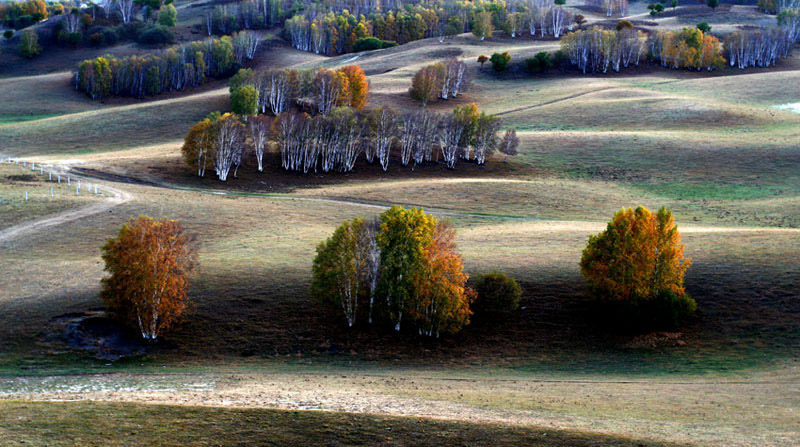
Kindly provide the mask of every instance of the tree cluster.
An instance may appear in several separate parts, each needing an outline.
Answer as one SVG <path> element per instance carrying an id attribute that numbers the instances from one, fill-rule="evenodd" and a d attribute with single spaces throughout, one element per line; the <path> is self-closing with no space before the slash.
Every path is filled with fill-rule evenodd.
<path id="1" fill-rule="evenodd" d="M 729 58 L 730 65 L 743 69 L 749 67 L 766 67 L 773 66 L 780 60 L 788 57 L 794 44 L 789 29 L 780 27 L 772 27 L 753 30 L 744 30 L 736 31 L 726 36 L 724 40 L 725 50 Z"/>
<path id="2" fill-rule="evenodd" d="M 225 3 L 214 7 L 212 11 L 204 16 L 206 30 L 209 36 L 213 34 L 230 34 L 237 31 L 255 29 L 266 29 L 282 23 L 285 18 L 285 12 L 293 8 L 292 3 L 285 0 L 246 0 L 233 3 Z"/>
<path id="3" fill-rule="evenodd" d="M 497 150 L 507 156 L 516 154 L 519 141 L 514 130 L 510 128 L 501 138 L 498 134 L 501 121 L 494 116 L 479 112 L 474 104 L 455 108 L 452 115 L 438 114 L 424 110 L 400 116 L 388 108 L 361 112 L 351 107 L 336 107 L 326 114 L 311 115 L 288 110 L 273 118 L 263 115 L 247 117 L 244 123 L 234 114 L 213 114 L 193 126 L 185 138 L 182 150 L 185 162 L 202 177 L 207 169 L 213 166 L 218 179 L 225 181 L 232 169 L 234 178 L 245 156 L 254 152 L 259 171 L 263 170 L 263 155 L 273 146 L 281 155 L 281 166 L 286 170 L 302 172 L 351 172 L 362 153 L 368 163 L 379 163 L 385 172 L 392 158 L 399 158 L 401 165 L 420 165 L 440 160 L 453 170 L 458 160 L 473 161 L 480 165 Z"/>
<path id="4" fill-rule="evenodd" d="M 658 32 L 650 38 L 649 46 L 652 57 L 660 62 L 662 66 L 675 69 L 684 68 L 709 71 L 723 67 L 726 61 L 722 54 L 722 45 L 716 37 L 704 33 L 700 29 L 685 27 L 681 31 L 665 32 Z"/>
<path id="5" fill-rule="evenodd" d="M 369 221 L 359 218 L 345 222 L 337 228 L 333 235 L 318 246 L 313 268 L 312 295 L 321 302 L 329 305 L 350 328 L 373 326 L 396 330 L 408 329 L 422 336 L 438 338 L 442 334 L 454 334 L 470 323 L 470 304 L 474 299 L 475 293 L 465 285 L 469 276 L 463 271 L 463 262 L 455 247 L 455 231 L 446 222 L 440 222 L 420 209 L 406 209 L 396 206 L 381 214 L 380 219 Z"/>
<path id="6" fill-rule="evenodd" d="M 209 77 L 225 76 L 246 60 L 252 59 L 258 44 L 256 36 L 247 32 L 242 32 L 231 37 L 225 36 L 220 39 L 210 39 L 188 43 L 172 47 L 155 54 L 144 56 L 130 56 L 119 58 L 109 55 L 83 61 L 78 66 L 74 74 L 74 84 L 76 89 L 84 92 L 95 99 L 113 95 L 142 97 L 169 91 L 177 91 L 202 84 Z"/>
<path id="7" fill-rule="evenodd" d="M 619 71 L 621 67 L 626 68 L 631 65 L 637 65 L 646 49 L 646 35 L 638 30 L 628 28 L 624 28 L 618 31 L 614 30 L 605 30 L 595 27 L 591 29 L 573 32 L 564 36 L 561 41 L 561 49 L 569 58 L 571 63 L 577 66 L 584 74 L 588 71 L 593 73 L 600 72 L 605 73 L 610 69 L 614 71 Z"/>
<path id="8" fill-rule="evenodd" d="M 466 90 L 469 84 L 469 80 L 465 62 L 453 58 L 443 62 L 441 62 L 424 67 L 417 72 L 412 79 L 412 84 L 409 91 L 411 97 L 422 102 L 423 108 L 429 102 L 435 99 L 447 100 L 449 98 L 455 98 Z"/>
<path id="9" fill-rule="evenodd" d="M 586 5 L 590 8 L 603 11 L 608 18 L 614 15 L 618 15 L 623 17 L 628 14 L 628 0 L 586 0 Z"/>
<path id="10" fill-rule="evenodd" d="M 19 29 L 25 28 L 48 18 L 49 14 L 48 7 L 44 0 L 25 0 L 23 1 L 12 1 L 0 3 L 0 26 Z"/>
<path id="11" fill-rule="evenodd" d="M 797 9 L 788 9 L 780 12 L 777 17 L 778 25 L 788 32 L 788 41 L 797 43 L 800 42 L 800 4 Z"/>
<path id="12" fill-rule="evenodd" d="M 102 248 L 105 270 L 111 274 L 102 280 L 103 288 L 100 295 L 110 310 L 127 325 L 137 329 L 145 340 L 155 341 L 161 333 L 174 325 L 188 306 L 187 293 L 189 278 L 196 264 L 196 255 L 192 236 L 186 232 L 180 222 L 164 219 L 156 220 L 147 216 L 140 216 L 124 225 L 117 237 L 109 240 Z"/>
<path id="13" fill-rule="evenodd" d="M 336 107 L 346 106 L 361 110 L 367 105 L 369 93 L 369 83 L 360 65 L 343 66 L 336 70 L 325 69 L 291 70 L 272 69 L 258 70 L 242 69 L 230 80 L 231 93 L 241 86 L 252 86 L 257 93 L 257 106 L 261 113 L 270 113 L 277 115 L 288 110 L 292 104 L 304 106 L 314 113 L 327 114 Z"/>
<path id="14" fill-rule="evenodd" d="M 680 244 L 681 238 L 671 212 L 664 207 L 654 214 L 644 207 L 622 209 L 617 212 L 605 230 L 598 235 L 590 237 L 579 264 L 591 292 L 602 306 L 601 310 L 608 323 L 620 327 L 643 329 L 655 329 L 672 326 L 693 312 L 696 306 L 694 301 L 686 293 L 684 287 L 684 275 L 692 260 L 684 258 L 684 246 Z"/>

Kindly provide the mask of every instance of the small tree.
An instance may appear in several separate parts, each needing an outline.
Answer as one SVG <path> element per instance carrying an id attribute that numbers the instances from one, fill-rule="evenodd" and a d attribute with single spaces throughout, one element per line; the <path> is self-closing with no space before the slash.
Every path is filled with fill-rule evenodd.
<path id="1" fill-rule="evenodd" d="M 621 31 L 625 29 L 633 29 L 634 27 L 632 23 L 628 20 L 621 20 L 617 22 L 616 29 L 617 31 Z"/>
<path id="2" fill-rule="evenodd" d="M 623 209 L 617 213 L 604 231 L 595 236 L 591 236 L 582 256 L 580 266 L 590 290 L 612 315 L 615 324 L 630 326 L 646 322 L 645 326 L 659 326 L 673 324 L 693 311 L 695 307 L 694 301 L 686 294 L 683 284 L 685 272 L 691 264 L 691 259 L 684 259 L 684 246 L 680 244 L 681 237 L 670 211 L 662 207 L 656 215 L 643 207 Z M 666 306 L 667 316 L 662 313 Z"/>
<path id="3" fill-rule="evenodd" d="M 161 7 L 158 12 L 158 23 L 163 26 L 170 27 L 174 27 L 177 22 L 177 10 L 172 4 L 168 4 Z"/>
<path id="4" fill-rule="evenodd" d="M 423 108 L 429 102 L 435 100 L 441 90 L 442 83 L 444 80 L 445 69 L 442 63 L 430 65 L 424 67 L 417 72 L 412 79 L 412 85 L 409 91 L 410 96 L 415 99 L 421 101 Z"/>
<path id="5" fill-rule="evenodd" d="M 477 298 L 472 308 L 477 316 L 490 316 L 498 314 L 514 312 L 519 308 L 519 302 L 522 292 L 522 290 L 515 280 L 504 273 L 496 271 L 480 276 L 475 283 L 474 287 L 477 293 Z"/>
<path id="6" fill-rule="evenodd" d="M 499 151 L 504 154 L 504 162 L 507 160 L 508 156 L 513 156 L 517 154 L 517 149 L 520 141 L 516 134 L 516 130 L 512 128 L 506 130 L 500 144 Z"/>
<path id="7" fill-rule="evenodd" d="M 508 51 L 501 53 L 495 53 L 491 56 L 490 60 L 492 64 L 493 69 L 498 72 L 506 71 L 511 60 L 511 56 Z"/>
<path id="8" fill-rule="evenodd" d="M 676 9 L 679 4 L 679 1 L 677 0 L 671 0 L 670 5 L 673 9 L 673 10 Z"/>
<path id="9" fill-rule="evenodd" d="M 483 67 L 484 63 L 488 61 L 489 59 L 489 57 L 485 55 L 480 55 L 481 56 L 478 56 L 477 61 L 481 66 L 481 70 Z"/>
<path id="10" fill-rule="evenodd" d="M 9 29 L 4 31 L 3 35 L 6 39 L 10 39 L 12 38 L 14 34 L 14 30 Z"/>
<path id="11" fill-rule="evenodd" d="M 573 18 L 573 22 L 577 25 L 579 30 L 583 28 L 582 27 L 587 21 L 584 16 L 580 14 L 576 14 Z"/>
<path id="12" fill-rule="evenodd" d="M 244 85 L 237 88 L 231 93 L 230 98 L 231 108 L 232 112 L 246 118 L 258 114 L 258 91 L 251 85 Z"/>
<path id="13" fill-rule="evenodd" d="M 345 84 L 348 90 L 347 96 L 349 101 L 348 105 L 356 109 L 363 109 L 366 105 L 368 101 L 369 87 L 369 83 L 363 70 L 360 66 L 356 65 L 344 66 L 339 70 L 347 80 Z"/>
<path id="14" fill-rule="evenodd" d="M 112 312 L 126 324 L 137 328 L 145 340 L 154 341 L 177 321 L 188 305 L 186 294 L 189 284 L 189 277 L 195 266 L 195 250 L 192 244 L 192 238 L 178 221 L 165 219 L 155 220 L 147 216 L 141 216 L 125 224 L 117 237 L 109 240 L 102 248 L 102 257 L 106 264 L 105 269 L 111 275 L 102 280 L 103 287 L 101 297 Z"/>
<path id="15" fill-rule="evenodd" d="M 491 37 L 494 30 L 492 18 L 492 13 L 488 11 L 484 11 L 476 14 L 474 18 L 472 31 L 475 36 L 479 37 L 482 42 L 486 37 Z"/>
<path id="16" fill-rule="evenodd" d="M 22 33 L 18 49 L 21 55 L 27 58 L 32 58 L 40 54 L 42 49 L 38 42 L 38 35 L 36 31 L 32 29 L 25 29 Z"/>
<path id="17" fill-rule="evenodd" d="M 707 21 L 704 21 L 699 23 L 696 26 L 697 29 L 703 32 L 703 34 L 709 34 L 712 28 Z"/>
<path id="18" fill-rule="evenodd" d="M 706 4 L 709 7 L 713 10 L 715 10 L 719 5 L 719 0 L 707 0 Z"/>

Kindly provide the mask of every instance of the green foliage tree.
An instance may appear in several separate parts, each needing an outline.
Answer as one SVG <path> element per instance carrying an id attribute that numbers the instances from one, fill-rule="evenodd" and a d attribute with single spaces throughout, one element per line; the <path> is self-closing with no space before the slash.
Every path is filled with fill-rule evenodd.
<path id="1" fill-rule="evenodd" d="M 664 10 L 664 5 L 660 3 L 650 3 L 647 8 L 650 10 L 650 15 L 652 16 L 656 16 L 663 12 Z"/>
<path id="2" fill-rule="evenodd" d="M 706 4 L 709 7 L 713 10 L 715 10 L 719 5 L 719 0 L 707 0 Z"/>
<path id="3" fill-rule="evenodd" d="M 677 0 L 671 0 L 670 5 L 673 9 L 673 10 L 677 8 L 679 5 L 679 1 Z"/>
<path id="4" fill-rule="evenodd" d="M 522 289 L 515 280 L 504 273 L 496 271 L 479 276 L 473 287 L 477 293 L 477 298 L 472 308 L 476 315 L 481 316 L 493 316 L 499 314 L 514 312 L 519 308 L 519 301 L 522 293 Z"/>
<path id="5" fill-rule="evenodd" d="M 177 10 L 172 4 L 168 4 L 161 7 L 158 12 L 158 23 L 163 26 L 170 27 L 174 27 L 177 22 Z"/>
<path id="6" fill-rule="evenodd" d="M 399 332 L 407 304 L 416 299 L 417 291 L 415 280 L 425 272 L 425 248 L 433 242 L 434 232 L 436 225 L 435 219 L 417 208 L 405 209 L 399 206 L 395 206 L 381 214 L 380 231 L 377 236 L 377 243 L 380 250 L 381 270 L 380 280 L 378 284 L 378 295 L 384 298 L 386 303 L 385 316 L 393 325 L 395 330 Z"/>
<path id="7" fill-rule="evenodd" d="M 495 71 L 500 72 L 507 70 L 509 64 L 511 60 L 511 56 L 508 51 L 501 53 L 496 53 L 492 54 L 490 60 L 492 67 Z"/>
<path id="8" fill-rule="evenodd" d="M 475 36 L 479 37 L 482 42 L 487 37 L 491 37 L 494 31 L 493 20 L 493 16 L 491 12 L 485 11 L 474 14 L 472 31 Z"/>
<path id="9" fill-rule="evenodd" d="M 42 50 L 41 46 L 38 43 L 38 35 L 36 31 L 32 29 L 25 29 L 22 33 L 18 49 L 21 55 L 30 59 L 40 54 Z"/>
<path id="10" fill-rule="evenodd" d="M 14 33 L 14 31 L 9 29 L 4 31 L 3 35 L 6 39 L 10 39 L 13 37 Z"/>
<path id="11" fill-rule="evenodd" d="M 256 115 L 258 112 L 258 91 L 251 85 L 244 85 L 237 88 L 231 93 L 230 98 L 231 109 L 233 113 L 246 117 Z"/>

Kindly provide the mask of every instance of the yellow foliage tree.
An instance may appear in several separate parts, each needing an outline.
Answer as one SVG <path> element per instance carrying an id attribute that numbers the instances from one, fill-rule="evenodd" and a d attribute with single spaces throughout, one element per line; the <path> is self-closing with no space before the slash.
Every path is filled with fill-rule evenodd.
<path id="1" fill-rule="evenodd" d="M 592 291 L 601 299 L 615 301 L 628 301 L 649 300 L 664 292 L 671 292 L 678 296 L 686 295 L 683 284 L 685 272 L 691 264 L 691 259 L 684 259 L 684 246 L 680 244 L 681 238 L 671 212 L 665 208 L 661 208 L 656 215 L 641 206 L 635 209 L 629 208 L 620 210 L 609 223 L 606 230 L 595 236 L 591 236 L 580 263 L 581 270 Z"/>

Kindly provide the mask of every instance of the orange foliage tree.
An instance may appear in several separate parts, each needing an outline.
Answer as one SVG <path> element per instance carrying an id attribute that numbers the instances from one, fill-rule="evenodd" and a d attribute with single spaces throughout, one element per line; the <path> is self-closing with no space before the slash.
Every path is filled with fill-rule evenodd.
<path id="1" fill-rule="evenodd" d="M 456 333 L 469 324 L 471 315 L 470 304 L 476 297 L 475 292 L 466 286 L 468 276 L 463 270 L 463 262 L 460 255 L 456 252 L 455 232 L 447 222 L 439 222 L 435 227 L 433 240 L 425 249 L 423 268 L 419 275 L 414 278 L 417 291 L 416 298 L 409 303 L 409 313 L 421 335 L 439 337 L 440 333 Z"/>
<path id="2" fill-rule="evenodd" d="M 188 304 L 186 293 L 189 283 L 189 277 L 195 266 L 195 252 L 191 237 L 179 222 L 165 219 L 157 220 L 147 216 L 139 216 L 125 224 L 116 238 L 111 239 L 102 247 L 105 270 L 111 274 L 102 280 L 103 289 L 100 294 L 108 308 L 127 324 L 138 328 L 143 338 L 154 342 L 160 334 L 174 324 L 186 309 Z"/>
<path id="3" fill-rule="evenodd" d="M 656 215 L 641 206 L 635 209 L 629 208 L 620 210 L 609 223 L 606 230 L 595 236 L 591 236 L 581 259 L 581 270 L 591 289 L 599 298 L 614 301 L 632 301 L 653 299 L 662 292 L 671 292 L 678 296 L 686 295 L 683 284 L 685 272 L 691 264 L 691 259 L 684 259 L 684 246 L 680 244 L 681 237 L 670 211 L 662 207 Z"/>
<path id="4" fill-rule="evenodd" d="M 366 106 L 368 101 L 369 83 L 363 70 L 359 65 L 351 65 L 340 68 L 339 71 L 346 78 L 347 94 L 347 104 L 342 105 L 348 105 L 359 110 Z"/>

